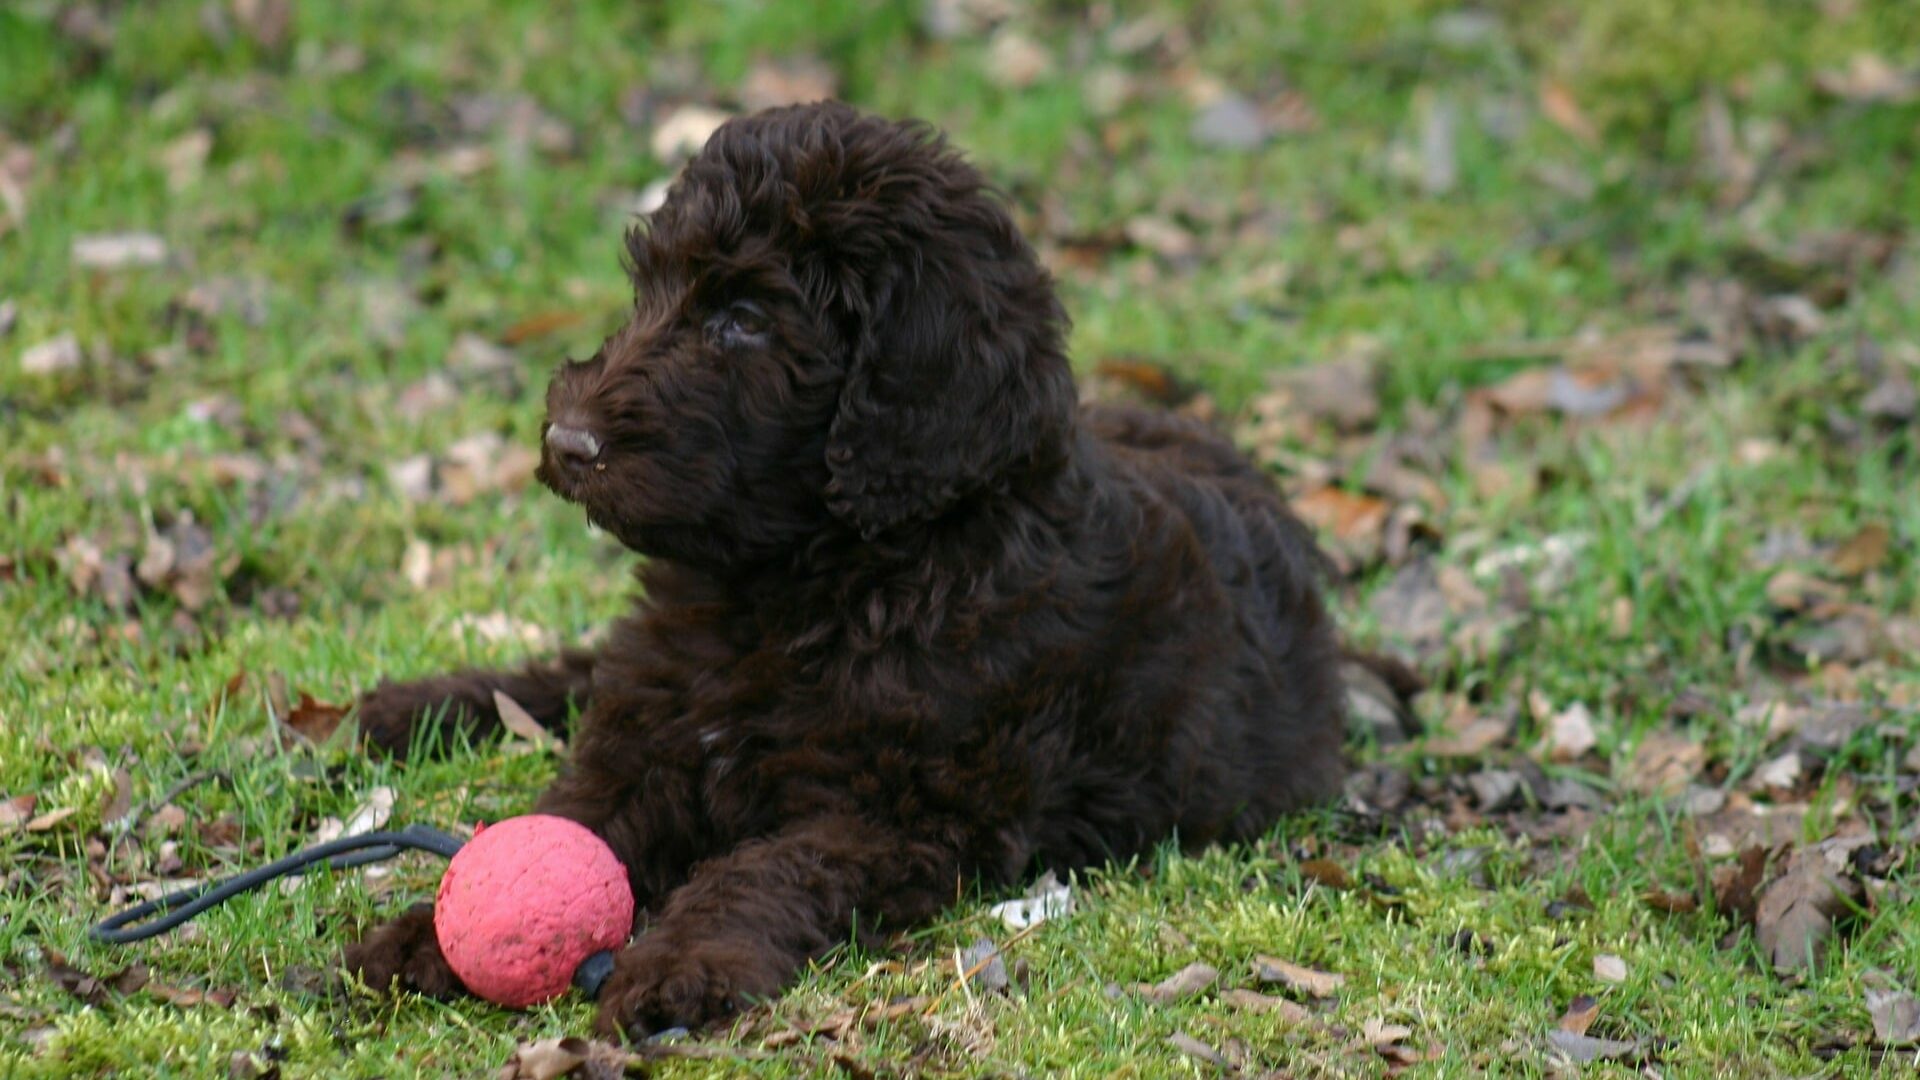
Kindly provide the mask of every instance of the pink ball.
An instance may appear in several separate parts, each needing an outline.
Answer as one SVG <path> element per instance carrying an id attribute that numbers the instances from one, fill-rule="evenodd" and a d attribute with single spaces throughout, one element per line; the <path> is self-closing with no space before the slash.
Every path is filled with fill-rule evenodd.
<path id="1" fill-rule="evenodd" d="M 537 814 L 511 818 L 481 829 L 453 857 L 439 887 L 434 918 L 435 935 L 451 968 L 473 994 L 515 1009 L 542 1002 L 565 992 L 579 963 L 596 952 L 619 947 L 629 935 L 635 907 L 625 868 L 602 839 L 580 824 L 564 818 Z"/>

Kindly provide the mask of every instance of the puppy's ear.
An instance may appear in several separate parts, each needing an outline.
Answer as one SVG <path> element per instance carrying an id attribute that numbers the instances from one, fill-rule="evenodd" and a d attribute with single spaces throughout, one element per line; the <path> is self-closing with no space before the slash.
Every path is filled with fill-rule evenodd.
<path id="1" fill-rule="evenodd" d="M 901 524 L 932 519 L 958 500 L 1026 468 L 1049 466 L 1063 455 L 1075 421 L 1076 395 L 1061 341 L 1066 320 L 1048 276 L 1001 207 L 975 190 L 910 224 L 864 283 L 848 314 L 852 324 L 852 362 L 829 436 L 826 459 L 831 478 L 825 492 L 830 510 L 870 539 Z"/>

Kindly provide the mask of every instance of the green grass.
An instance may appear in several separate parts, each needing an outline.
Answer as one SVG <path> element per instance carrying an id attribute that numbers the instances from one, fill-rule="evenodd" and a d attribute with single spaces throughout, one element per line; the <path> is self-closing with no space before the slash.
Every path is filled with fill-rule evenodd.
<path id="1" fill-rule="evenodd" d="M 591 1007 L 572 999 L 519 1015 L 477 1003 L 314 995 L 314 975 L 360 927 L 432 889 L 437 866 L 405 860 L 384 880 L 341 874 L 231 902 L 186 934 L 115 950 L 85 940 L 119 885 L 233 871 L 296 848 L 383 783 L 398 789 L 396 820 L 446 824 L 524 811 L 553 763 L 493 746 L 398 771 L 337 746 L 292 750 L 270 728 L 269 682 L 339 703 L 381 678 L 521 657 L 525 647 L 462 633 L 460 615 L 501 612 L 572 639 L 621 609 L 627 558 L 531 486 L 409 501 L 390 482 L 387 465 L 486 432 L 529 446 L 553 361 L 592 350 L 628 303 L 617 243 L 636 193 L 668 170 L 648 150 L 651 125 L 675 100 L 723 100 L 756 62 L 792 51 L 823 58 L 856 104 L 941 122 L 1057 241 L 1107 234 L 1142 213 L 1183 220 L 1206 246 L 1190 265 L 1125 250 L 1061 273 L 1079 363 L 1144 356 L 1197 380 L 1232 423 L 1280 371 L 1333 358 L 1364 336 L 1382 352 L 1383 420 L 1355 446 L 1315 437 L 1290 448 L 1356 487 L 1396 433 L 1435 448 L 1434 561 L 1468 576 L 1482 557 L 1555 536 L 1585 543 L 1563 580 L 1527 596 L 1503 653 L 1442 649 L 1423 714 L 1437 725 L 1451 696 L 1524 717 L 1500 764 L 1536 742 L 1528 698 L 1592 708 L 1599 749 L 1578 767 L 1613 803 L 1583 828 L 1542 812 L 1446 821 L 1466 763 L 1362 746 L 1356 754 L 1412 773 L 1415 808 L 1383 824 L 1341 813 L 1301 815 L 1262 846 L 1110 869 L 1079 883 L 1080 911 L 1012 945 L 1030 978 L 1023 995 L 978 997 L 953 988 L 955 946 L 1010 936 L 975 897 L 892 953 L 831 956 L 726 1044 L 750 1058 L 661 1063 L 661 1075 L 1179 1075 L 1214 1071 L 1166 1042 L 1181 1031 L 1263 1072 L 1376 1075 L 1389 1064 L 1361 1038 L 1369 1021 L 1405 1026 L 1432 1075 L 1550 1071 L 1544 1036 L 1577 994 L 1601 998 L 1596 1036 L 1649 1040 L 1670 1075 L 1856 1075 L 1870 1070 L 1865 988 L 1920 972 L 1912 767 L 1920 670 L 1911 641 L 1825 669 L 1795 644 L 1836 617 L 1778 611 L 1750 551 L 1785 526 L 1816 546 L 1790 565 L 1830 580 L 1842 601 L 1889 625 L 1920 618 L 1917 435 L 1862 411 L 1878 378 L 1863 353 L 1919 376 L 1920 104 L 1838 101 L 1815 84 L 1863 51 L 1920 66 L 1920 10 L 1902 0 L 1674 5 L 1646 0 L 1489 4 L 1477 22 L 1424 0 L 1140 6 L 1167 29 L 1153 48 L 1122 53 L 1103 24 L 1025 11 L 1014 26 L 1056 48 L 1055 69 L 1024 90 L 995 81 L 981 35 L 928 39 L 916 3 L 500 5 L 298 4 L 285 42 L 257 43 L 225 4 L 115 4 L 105 46 L 62 29 L 52 2 L 0 7 L 0 162 L 25 209 L 0 198 L 0 302 L 18 309 L 0 352 L 0 791 L 74 814 L 41 831 L 0 830 L 0 1075 L 225 1075 L 236 1052 L 275 1060 L 284 1076 L 476 1074 L 493 1070 L 520 1042 L 587 1030 Z M 1693 880 L 1692 821 L 1634 790 L 1633 747 L 1691 701 L 1682 729 L 1709 747 L 1703 785 L 1734 790 L 1779 750 L 1732 719 L 1748 702 L 1788 695 L 1857 695 L 1874 715 L 1804 791 L 1807 843 L 1851 823 L 1892 853 L 1884 892 L 1810 974 L 1782 980 L 1723 916 L 1655 912 L 1639 896 Z M 1502 428 L 1491 463 L 1539 482 L 1500 494 L 1450 433 L 1418 437 L 1425 419 L 1537 362 L 1498 347 L 1689 321 L 1696 282 L 1737 279 L 1756 294 L 1819 290 L 1754 255 L 1832 232 L 1891 236 L 1898 250 L 1882 267 L 1815 270 L 1847 280 L 1811 337 L 1749 341 L 1733 367 L 1673 393 L 1650 426 L 1530 419 Z M 1133 991 L 1200 960 L 1243 987 L 1258 953 L 1347 975 L 1317 1026 L 1232 1010 L 1211 994 L 1163 1007 Z M 77 537 L 128 567 L 189 512 L 215 549 L 212 600 L 191 611 L 169 585 L 135 585 L 126 605 L 76 579 Z M 1262 101 L 1295 90 L 1319 123 L 1246 154 L 1196 145 L 1187 94 L 1203 74 Z M 171 1004 L 149 989 L 84 1003 L 46 976 L 49 951 L 97 974 L 144 962 L 157 986 L 236 992 L 233 1007 Z M 405 391 L 439 371 L 462 333 L 497 340 L 534 319 L 559 324 L 518 344 L 506 377 L 453 368 L 455 394 L 410 412 Z M 1729 202 L 1698 149 L 1717 94 L 1761 171 L 1745 197 Z M 131 230 L 158 232 L 173 256 L 161 267 L 98 271 L 75 262 L 75 237 Z M 119 770 L 138 809 L 189 777 L 178 835 L 122 834 L 106 818 Z M 1423 109 L 1455 111 L 1457 183 L 1424 195 L 1416 171 Z M 762 1049 L 770 1033 L 919 994 L 932 1004 L 876 1026 Z M 1356 638 L 1392 643 L 1396 611 L 1371 601 L 1398 571 L 1363 572 L 1339 599 Z M 480 95 L 535 105 L 569 136 L 549 148 L 508 120 L 457 127 Z M 1135 93 L 1111 116 L 1090 104 L 1073 56 L 1127 71 Z M 1830 549 L 1871 525 L 1889 530 L 1885 561 L 1862 575 L 1834 571 Z M 63 332 L 86 349 L 77 370 L 31 374 L 17 359 Z M 1591 143 L 1541 116 L 1544 83 L 1564 88 L 1597 136 Z M 201 130 L 212 140 L 198 175 L 169 176 L 168 150 Z M 1337 861 L 1359 887 L 1334 890 L 1302 876 L 1311 856 Z M 444 559 L 423 589 L 402 573 L 410 543 Z M 201 301 L 221 281 L 258 295 L 257 309 Z M 1624 984 L 1594 978 L 1596 954 L 1627 961 Z M 491 152 L 476 172 L 449 166 L 455 147 Z M 1554 918 L 1548 904 L 1579 893 L 1592 901 Z"/>

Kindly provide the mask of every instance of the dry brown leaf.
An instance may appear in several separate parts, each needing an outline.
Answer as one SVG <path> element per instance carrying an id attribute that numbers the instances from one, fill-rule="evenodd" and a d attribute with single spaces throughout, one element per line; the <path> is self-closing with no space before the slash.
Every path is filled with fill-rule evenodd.
<path id="1" fill-rule="evenodd" d="M 1902 989 L 1881 989 L 1870 987 L 1866 991 L 1866 1002 L 1876 1039 L 1883 1044 L 1912 1044 L 1920 1041 L 1920 998 Z"/>
<path id="2" fill-rule="evenodd" d="M 1276 957 L 1261 955 L 1256 957 L 1253 967 L 1256 979 L 1263 984 L 1277 984 L 1312 997 L 1325 998 L 1335 994 L 1344 986 L 1345 976 L 1304 967 Z"/>
<path id="3" fill-rule="evenodd" d="M 1254 1012 L 1277 1014 L 1291 1023 L 1308 1023 L 1315 1019 L 1312 1013 L 1304 1007 L 1287 999 L 1264 994 L 1250 989 L 1237 988 L 1224 991 L 1217 997 L 1220 1002 L 1233 1008 Z"/>
<path id="4" fill-rule="evenodd" d="M 544 751 L 558 753 L 564 750 L 564 742 L 544 727 L 516 701 L 502 691 L 496 689 L 493 693 L 493 700 L 502 724 L 511 734 Z"/>
<path id="5" fill-rule="evenodd" d="M 1166 1039 L 1168 1043 L 1183 1054 L 1203 1060 L 1211 1064 L 1224 1068 L 1230 1067 L 1230 1062 L 1218 1051 L 1183 1031 L 1177 1031 Z"/>
<path id="6" fill-rule="evenodd" d="M 1716 866 L 1711 879 L 1716 910 L 1728 914 L 1739 925 L 1751 925 L 1756 915 L 1757 892 L 1763 880 L 1767 859 L 1767 849 L 1756 844 L 1741 850 L 1737 862 Z"/>
<path id="7" fill-rule="evenodd" d="M 545 336 L 574 326 L 584 321 L 586 315 L 577 311 L 545 311 L 522 318 L 506 327 L 499 335 L 498 340 L 503 346 L 512 347 L 532 339 Z"/>
<path id="8" fill-rule="evenodd" d="M 1835 573 L 1848 577 L 1857 576 L 1879 568 L 1885 562 L 1891 543 L 1891 533 L 1884 524 L 1873 523 L 1865 526 L 1833 552 L 1829 563 Z"/>
<path id="9" fill-rule="evenodd" d="M 78 807 L 63 807 L 39 815 L 26 822 L 23 827 L 25 832 L 36 833 L 50 831 L 78 812 Z"/>
<path id="10" fill-rule="evenodd" d="M 1043 44 L 1011 27 L 1003 27 L 994 34 L 987 51 L 986 72 L 997 85 L 1012 89 L 1024 89 L 1047 77 L 1054 68 L 1053 56 Z"/>
<path id="11" fill-rule="evenodd" d="M 1547 759 L 1557 763 L 1569 763 L 1582 757 L 1597 745 L 1597 738 L 1593 729 L 1591 712 L 1584 703 L 1576 702 L 1563 710 L 1555 711 L 1548 708 L 1545 718 L 1546 734 L 1544 749 Z M 1538 719 L 1541 714 L 1537 709 L 1535 714 Z"/>
<path id="12" fill-rule="evenodd" d="M 327 744 L 335 735 L 348 711 L 347 707 L 320 702 L 309 694 L 302 692 L 299 703 L 287 710 L 283 717 L 284 726 L 306 743 L 317 746 Z"/>
<path id="13" fill-rule="evenodd" d="M 1557 127 L 1581 142 L 1590 146 L 1598 143 L 1598 132 L 1568 88 L 1562 83 L 1551 78 L 1541 80 L 1538 93 L 1539 104 L 1544 116 Z"/>
<path id="14" fill-rule="evenodd" d="M 609 1080 L 625 1076 L 630 1059 L 626 1051 L 610 1044 L 578 1037 L 567 1037 L 543 1040 L 519 1046 L 497 1074 L 500 1080 L 552 1080 L 564 1076 L 578 1076 L 593 1080 Z"/>
<path id="15" fill-rule="evenodd" d="M 1680 794 L 1699 773 L 1705 761 L 1705 750 L 1701 744 L 1669 731 L 1659 730 L 1649 733 L 1637 746 L 1623 782 L 1630 789 L 1644 795 L 1670 797 Z"/>
<path id="16" fill-rule="evenodd" d="M 1656 889 L 1641 894 L 1642 901 L 1652 908 L 1670 914 L 1690 914 L 1698 909 L 1699 902 L 1697 897 L 1689 891 Z"/>
<path id="17" fill-rule="evenodd" d="M 69 332 L 26 348 L 20 355 L 19 366 L 25 374 L 43 376 L 78 369 L 84 361 L 84 354 L 76 336 Z"/>
<path id="18" fill-rule="evenodd" d="M 32 812 L 38 801 L 38 796 L 34 794 L 23 794 L 0 801 L 0 833 L 22 828 L 32 817 Z"/>
<path id="19" fill-rule="evenodd" d="M 75 238 L 71 246 L 71 258 L 81 268 L 108 271 L 129 268 L 154 266 L 165 262 L 169 253 L 166 243 L 156 234 L 145 232 L 88 235 Z"/>
<path id="20" fill-rule="evenodd" d="M 1623 958 L 1612 954 L 1597 954 L 1593 963 L 1593 972 L 1595 977 L 1604 983 L 1615 984 L 1624 983 L 1628 976 L 1628 968 Z"/>
<path id="21" fill-rule="evenodd" d="M 1426 740 L 1421 748 L 1424 753 L 1437 757 L 1478 757 L 1502 742 L 1510 735 L 1511 727 L 1505 719 L 1480 715 L 1468 706 L 1449 714 L 1445 734 Z"/>
<path id="22" fill-rule="evenodd" d="M 1553 1048 L 1578 1064 L 1586 1064 L 1598 1060 L 1614 1061 L 1637 1057 L 1641 1050 L 1641 1042 L 1603 1039 L 1559 1030 L 1548 1032 L 1547 1040 Z"/>
<path id="23" fill-rule="evenodd" d="M 124 768 L 115 768 L 110 776 L 114 785 L 103 803 L 101 821 L 105 824 L 113 824 L 130 815 L 132 810 L 132 780 L 129 772 Z"/>
<path id="24" fill-rule="evenodd" d="M 1292 504 L 1296 513 L 1309 524 L 1331 535 L 1334 540 L 1355 550 L 1358 555 L 1368 553 L 1377 548 L 1390 508 L 1384 500 L 1370 495 L 1351 493 L 1337 487 L 1327 486 L 1296 497 Z"/>
<path id="25" fill-rule="evenodd" d="M 662 162 L 677 162 L 698 152 L 717 128 L 731 118 L 731 114 L 719 109 L 697 104 L 689 104 L 679 108 L 663 119 L 653 132 L 650 145 L 654 158 Z"/>
<path id="26" fill-rule="evenodd" d="M 1585 1035 L 1600 1012 L 1600 1002 L 1590 995 L 1580 995 L 1573 999 L 1557 1022 L 1558 1030 L 1575 1035 Z"/>
<path id="27" fill-rule="evenodd" d="M 1196 392 L 1194 387 L 1179 377 L 1163 364 L 1151 360 L 1120 357 L 1111 357 L 1097 361 L 1093 372 L 1099 379 L 1114 383 L 1151 402 L 1164 406 L 1175 406 L 1190 400 Z"/>
<path id="28" fill-rule="evenodd" d="M 1847 593 L 1844 588 L 1793 568 L 1783 568 L 1770 577 L 1765 588 L 1769 604 L 1782 611 L 1801 612 L 1819 605 L 1843 601 Z"/>
<path id="29" fill-rule="evenodd" d="M 1920 73 L 1898 69 L 1877 53 L 1855 53 L 1844 70 L 1818 72 L 1814 79 L 1816 86 L 1825 93 L 1848 101 L 1875 104 L 1900 104 L 1920 98 Z"/>
<path id="30" fill-rule="evenodd" d="M 1219 973 L 1215 967 L 1197 962 L 1188 965 L 1160 983 L 1142 988 L 1142 995 L 1160 1004 L 1170 1004 L 1203 993 L 1217 981 Z"/>
<path id="31" fill-rule="evenodd" d="M 1785 975 L 1801 971 L 1820 963 L 1835 932 L 1835 924 L 1864 898 L 1860 884 L 1846 872 L 1845 849 L 1830 841 L 1792 853 L 1785 871 L 1764 887 L 1758 897 L 1754 923 L 1757 942 L 1777 973 Z"/>
<path id="32" fill-rule="evenodd" d="M 742 80 L 738 94 L 741 107 L 749 113 L 780 106 L 814 102 L 837 97 L 839 88 L 838 77 L 832 68 L 818 58 L 804 55 L 782 55 L 779 59 L 762 61 L 753 65 Z"/>
<path id="33" fill-rule="evenodd" d="M 1343 890 L 1352 888 L 1352 879 L 1346 870 L 1337 863 L 1327 859 L 1319 858 L 1304 861 L 1298 865 L 1303 876 L 1327 888 Z"/>
<path id="34" fill-rule="evenodd" d="M 1369 1017 L 1362 1025 L 1362 1038 L 1369 1046 L 1378 1047 L 1389 1045 L 1410 1037 L 1413 1033 L 1412 1028 L 1402 1025 L 1392 1024 L 1379 1017 Z"/>

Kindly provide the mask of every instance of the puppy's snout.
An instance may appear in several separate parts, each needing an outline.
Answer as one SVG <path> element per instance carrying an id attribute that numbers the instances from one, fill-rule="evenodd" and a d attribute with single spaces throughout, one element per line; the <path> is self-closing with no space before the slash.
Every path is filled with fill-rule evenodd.
<path id="1" fill-rule="evenodd" d="M 557 462 L 570 469 L 579 469 L 589 466 L 598 459 L 602 448 L 599 438 L 583 427 L 555 423 L 549 426 L 545 435 L 546 446 Z"/>

